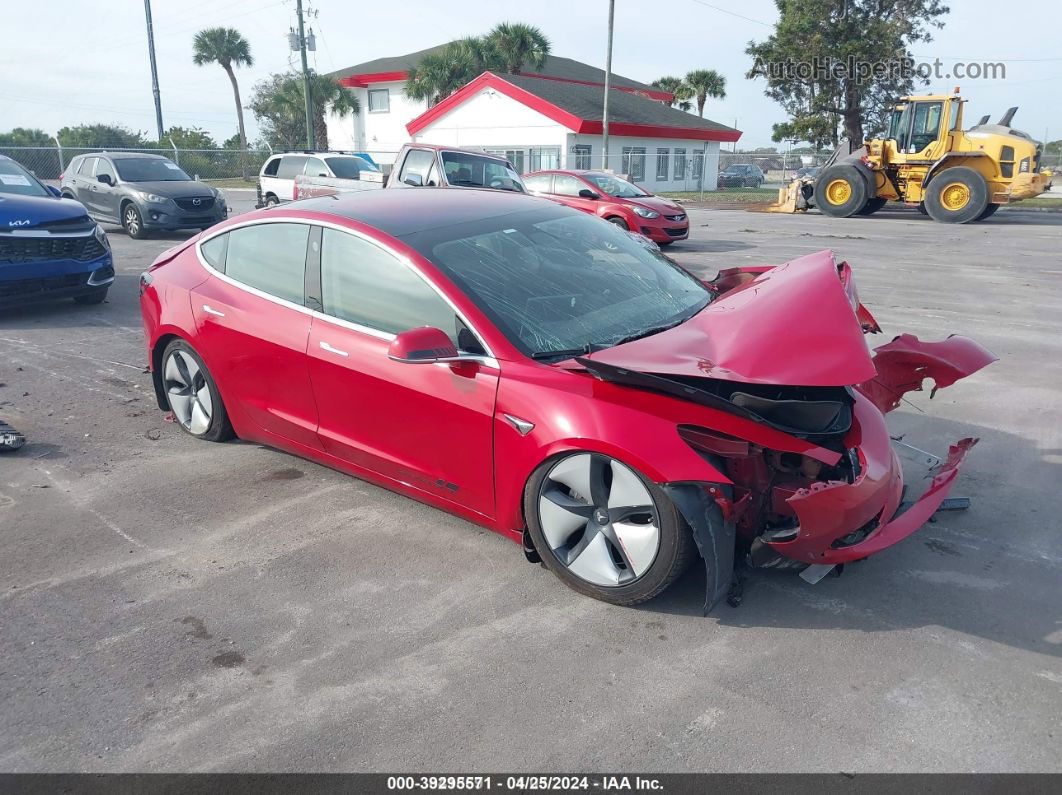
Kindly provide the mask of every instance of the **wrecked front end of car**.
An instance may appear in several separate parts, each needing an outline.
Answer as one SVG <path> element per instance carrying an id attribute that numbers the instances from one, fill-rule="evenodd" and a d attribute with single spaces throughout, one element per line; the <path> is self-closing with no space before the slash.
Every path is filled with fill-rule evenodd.
<path id="1" fill-rule="evenodd" d="M 662 334 L 579 359 L 596 378 L 678 397 L 743 421 L 679 425 L 679 436 L 728 480 L 712 486 L 712 502 L 725 526 L 710 531 L 734 536 L 734 561 L 752 568 L 792 568 L 813 583 L 837 565 L 860 560 L 901 541 L 922 526 L 942 506 L 975 439 L 958 439 L 941 459 L 891 439 L 884 415 L 898 406 L 907 392 L 921 390 L 926 378 L 934 382 L 933 393 L 983 368 L 997 358 L 971 339 L 954 336 L 939 342 L 924 342 L 906 333 L 877 348 L 872 357 L 863 335 L 881 332 L 875 319 L 858 300 L 850 268 L 825 251 L 780 266 L 727 270 L 707 284 L 718 296 L 695 320 Z M 913 500 L 904 479 L 900 453 L 929 466 L 928 487 Z M 788 449 L 754 430 L 785 433 Z M 707 608 L 720 597 L 710 593 Z"/>

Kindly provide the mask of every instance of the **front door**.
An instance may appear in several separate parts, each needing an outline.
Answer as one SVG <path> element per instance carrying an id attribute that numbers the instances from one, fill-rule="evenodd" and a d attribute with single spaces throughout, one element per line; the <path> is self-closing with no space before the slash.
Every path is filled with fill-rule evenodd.
<path id="1" fill-rule="evenodd" d="M 452 364 L 408 364 L 389 359 L 388 346 L 395 333 L 420 326 L 434 326 L 448 333 L 458 346 L 471 354 L 483 352 L 471 331 L 464 327 L 453 308 L 416 272 L 389 252 L 360 236 L 328 228 L 323 231 L 320 266 L 322 306 L 327 319 L 318 316 L 313 319 L 308 348 L 310 375 L 320 417 L 319 435 L 324 449 L 358 466 L 489 517 L 494 515 L 493 452 L 493 417 L 498 379 L 496 365 L 475 361 Z"/>
<path id="2" fill-rule="evenodd" d="M 317 411 L 310 385 L 306 349 L 312 316 L 303 306 L 305 264 L 311 226 L 297 223 L 264 223 L 240 228 L 206 241 L 201 248 L 204 258 L 221 275 L 210 278 L 190 292 L 199 337 L 197 345 L 221 387 L 225 401 L 263 431 L 318 450 Z"/>
<path id="3" fill-rule="evenodd" d="M 574 176 L 563 174 L 555 174 L 552 192 L 557 195 L 565 197 L 564 204 L 595 215 L 602 197 L 600 191 Z M 601 197 L 597 199 L 582 198 L 579 193 L 583 190 L 591 191 Z"/>

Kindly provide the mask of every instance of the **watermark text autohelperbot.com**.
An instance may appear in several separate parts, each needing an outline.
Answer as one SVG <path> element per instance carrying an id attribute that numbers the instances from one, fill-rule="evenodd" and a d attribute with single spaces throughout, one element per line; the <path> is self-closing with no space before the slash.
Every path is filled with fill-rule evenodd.
<path id="1" fill-rule="evenodd" d="M 853 80 L 858 84 L 872 81 L 918 79 L 933 81 L 946 80 L 1006 80 L 1006 64 L 1002 62 L 958 62 L 946 63 L 938 58 L 931 61 L 919 61 L 912 58 L 900 58 L 877 61 L 868 61 L 851 57 L 843 59 L 816 56 L 806 60 L 766 61 L 758 58 L 752 71 L 774 80 L 798 80 L 808 82 L 832 80 Z"/>

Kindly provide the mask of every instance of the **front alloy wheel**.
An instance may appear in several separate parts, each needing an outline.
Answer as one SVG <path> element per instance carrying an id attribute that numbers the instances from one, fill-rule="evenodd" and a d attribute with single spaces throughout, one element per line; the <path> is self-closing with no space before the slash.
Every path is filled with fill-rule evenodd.
<path id="1" fill-rule="evenodd" d="M 542 465 L 532 478 L 525 507 L 531 535 L 546 565 L 575 590 L 615 604 L 636 604 L 660 593 L 680 575 L 691 555 L 692 538 L 671 502 L 658 487 L 618 460 L 600 453 L 574 453 Z"/>
<path id="2" fill-rule="evenodd" d="M 122 218 L 122 224 L 129 236 L 135 239 L 143 239 L 147 234 L 140 212 L 134 204 L 128 203 L 123 211 Z"/>

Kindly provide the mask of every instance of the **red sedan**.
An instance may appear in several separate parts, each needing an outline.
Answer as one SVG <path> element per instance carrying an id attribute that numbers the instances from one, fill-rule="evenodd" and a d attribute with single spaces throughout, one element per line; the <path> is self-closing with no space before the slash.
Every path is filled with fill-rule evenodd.
<path id="1" fill-rule="evenodd" d="M 689 220 L 682 206 L 670 200 L 656 196 L 621 178 L 605 172 L 585 170 L 542 171 L 524 176 L 524 183 L 529 192 L 547 197 L 562 204 L 600 217 L 630 231 L 639 232 L 663 247 L 688 238 Z"/>
<path id="2" fill-rule="evenodd" d="M 955 444 L 918 501 L 900 506 L 905 485 L 883 415 L 927 376 L 943 387 L 993 361 L 993 356 L 965 337 L 927 344 L 905 335 L 869 354 L 862 335 L 878 328 L 856 296 L 849 267 L 824 251 L 775 267 L 731 269 L 703 283 L 610 224 L 543 199 L 493 191 L 370 191 L 298 202 L 233 218 L 163 253 L 141 278 L 141 305 L 150 366 L 159 405 L 194 437 L 211 441 L 241 438 L 277 447 L 401 492 L 505 534 L 581 593 L 619 604 L 634 604 L 662 592 L 699 551 L 708 572 L 708 605 L 727 593 L 737 560 L 760 566 L 820 570 L 876 552 L 914 532 L 941 504 L 973 439 Z"/>

